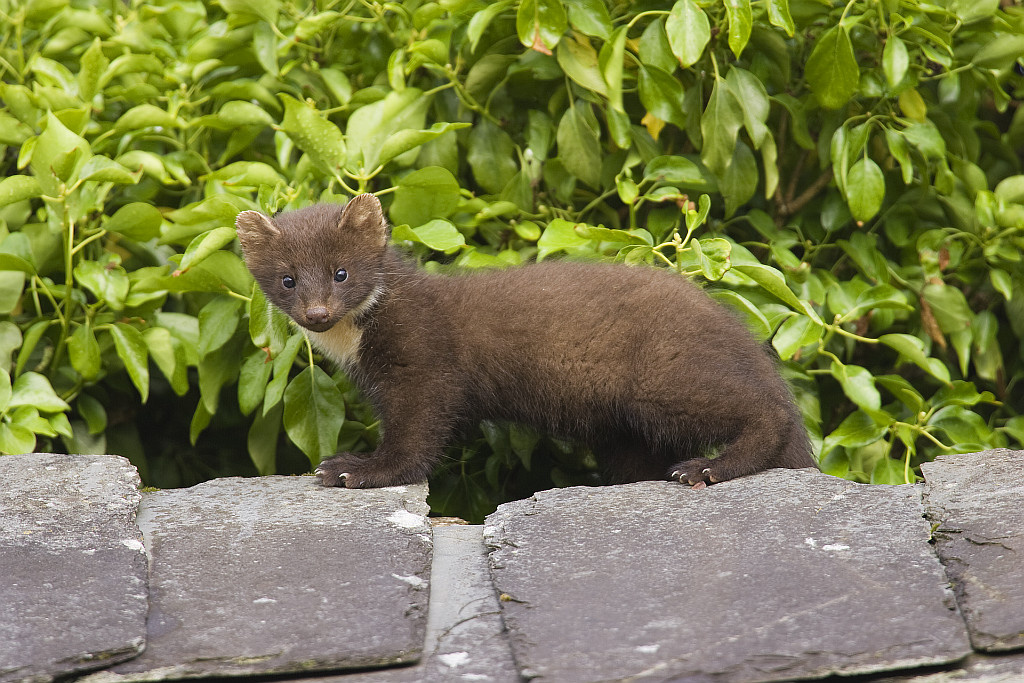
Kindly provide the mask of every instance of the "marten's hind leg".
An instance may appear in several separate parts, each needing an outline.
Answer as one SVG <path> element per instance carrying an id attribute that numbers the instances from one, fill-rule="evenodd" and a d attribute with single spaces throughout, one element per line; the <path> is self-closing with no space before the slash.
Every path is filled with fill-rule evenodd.
<path id="1" fill-rule="evenodd" d="M 782 410 L 762 415 L 746 422 L 737 437 L 725 446 L 717 458 L 692 458 L 677 463 L 669 469 L 668 478 L 699 488 L 706 485 L 728 480 L 776 467 L 794 468 L 815 467 L 806 433 L 796 410 Z"/>

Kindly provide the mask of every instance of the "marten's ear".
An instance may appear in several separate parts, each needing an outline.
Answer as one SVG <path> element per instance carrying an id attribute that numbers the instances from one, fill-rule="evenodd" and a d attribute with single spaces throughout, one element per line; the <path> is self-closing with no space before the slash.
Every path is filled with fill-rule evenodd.
<path id="1" fill-rule="evenodd" d="M 267 216 L 257 211 L 247 210 L 239 213 L 236 218 L 236 232 L 244 250 L 248 245 L 267 240 L 280 236 L 280 231 Z"/>
<path id="2" fill-rule="evenodd" d="M 373 238 L 382 246 L 386 244 L 389 234 L 389 228 L 383 214 L 381 204 L 377 197 L 369 193 L 365 193 L 353 197 L 345 206 L 339 224 L 347 225 L 350 229 L 354 228 Z"/>

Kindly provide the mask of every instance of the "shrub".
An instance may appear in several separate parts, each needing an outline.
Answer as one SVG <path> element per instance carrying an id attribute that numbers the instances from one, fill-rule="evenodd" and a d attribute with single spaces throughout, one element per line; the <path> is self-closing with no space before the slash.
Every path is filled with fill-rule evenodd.
<path id="1" fill-rule="evenodd" d="M 501 267 L 560 254 L 669 267 L 696 278 L 777 349 L 827 473 L 883 484 L 914 481 L 916 465 L 936 455 L 1024 443 L 1022 340 L 1024 336 L 1024 206 L 1022 76 L 1024 10 L 997 1 L 920 3 L 903 0 L 827 2 L 807 0 L 632 2 L 589 0 L 451 0 L 401 3 L 256 0 L 165 0 L 158 2 L 0 0 L 9 28 L 0 49 L 4 181 L 0 181 L 0 452 L 42 448 L 125 453 L 138 465 L 147 483 L 172 487 L 227 473 L 300 472 L 339 448 L 369 449 L 377 438 L 373 414 L 342 375 L 321 368 L 304 336 L 268 307 L 239 258 L 232 225 L 239 209 L 271 212 L 373 190 L 386 201 L 394 238 L 429 268 Z M 576 446 L 515 427 L 486 423 L 431 481 L 435 510 L 478 518 L 500 501 L 554 484 L 590 481 L 590 457 Z"/>

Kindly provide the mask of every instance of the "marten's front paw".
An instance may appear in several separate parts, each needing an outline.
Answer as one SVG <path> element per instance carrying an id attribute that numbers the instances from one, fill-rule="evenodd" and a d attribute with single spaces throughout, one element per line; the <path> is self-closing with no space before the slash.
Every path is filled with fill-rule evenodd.
<path id="1" fill-rule="evenodd" d="M 325 486 L 353 488 L 375 488 L 414 483 L 426 479 L 425 475 L 387 467 L 388 458 L 372 454 L 342 453 L 323 460 L 313 473 L 321 478 L 321 483 Z"/>
<path id="2" fill-rule="evenodd" d="M 356 488 L 373 487 L 369 482 L 373 477 L 370 466 L 369 458 L 350 453 L 343 453 L 323 460 L 315 470 L 314 474 L 320 477 L 322 485 L 326 486 Z"/>
<path id="3" fill-rule="evenodd" d="M 704 458 L 698 458 L 682 462 L 674 466 L 670 472 L 668 479 L 689 485 L 696 489 L 703 489 L 709 484 L 719 482 L 720 478 L 716 477 L 714 461 Z"/>

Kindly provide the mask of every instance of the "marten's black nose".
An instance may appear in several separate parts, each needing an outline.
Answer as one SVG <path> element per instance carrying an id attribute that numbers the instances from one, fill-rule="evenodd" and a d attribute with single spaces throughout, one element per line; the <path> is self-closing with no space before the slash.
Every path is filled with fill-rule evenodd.
<path id="1" fill-rule="evenodd" d="M 305 314 L 306 320 L 310 323 L 322 323 L 328 320 L 329 316 L 329 312 L 327 308 L 323 306 L 312 306 L 307 308 Z"/>

